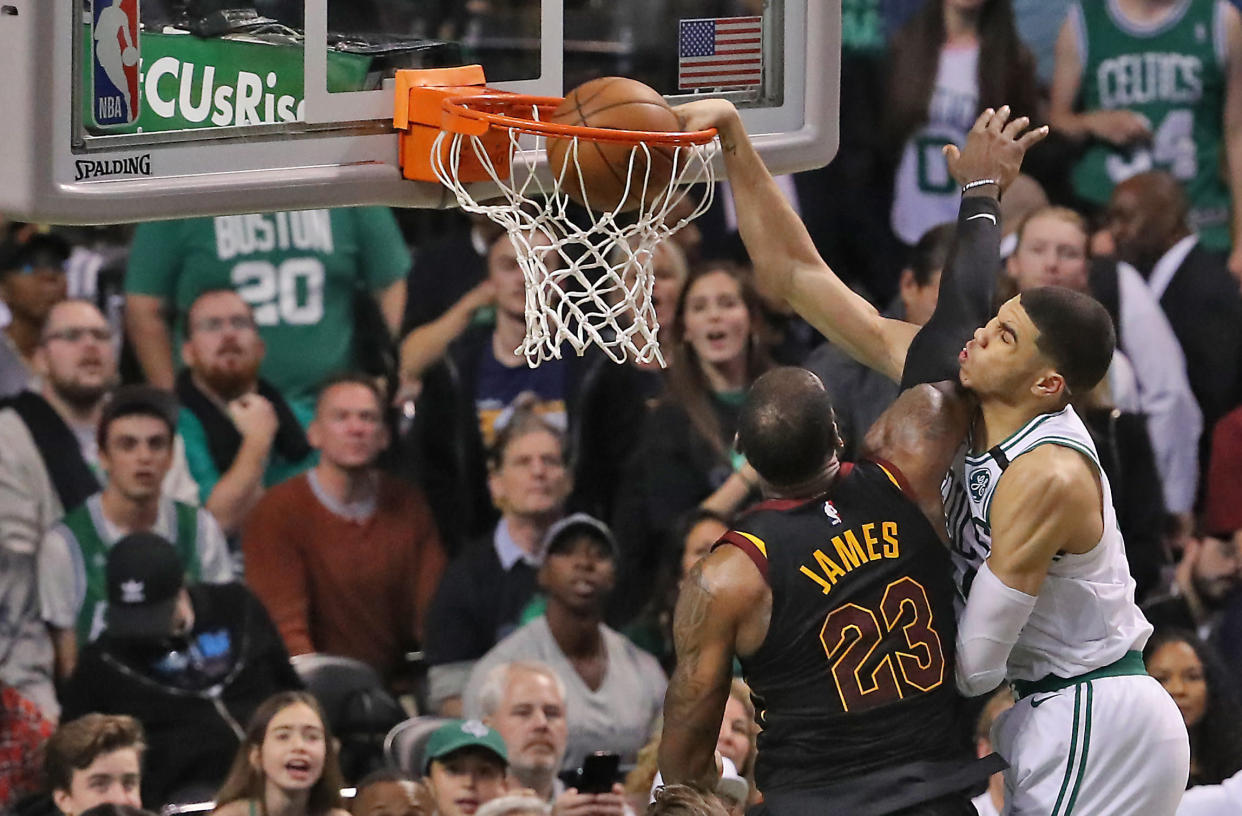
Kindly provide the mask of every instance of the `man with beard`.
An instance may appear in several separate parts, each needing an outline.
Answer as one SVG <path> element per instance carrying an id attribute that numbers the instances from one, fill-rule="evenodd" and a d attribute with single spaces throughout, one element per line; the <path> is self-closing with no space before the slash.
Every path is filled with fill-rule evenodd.
<path id="1" fill-rule="evenodd" d="M 96 307 L 86 302 L 74 300 L 58 303 L 49 313 L 32 362 L 42 384 L 38 391 L 23 391 L 0 412 L 0 522 L 0 680 L 40 706 L 45 715 L 54 720 L 58 711 L 52 680 L 52 645 L 40 615 L 36 581 L 36 555 L 41 538 L 64 513 L 100 489 L 100 483 L 92 465 L 97 459 L 95 432 L 105 396 L 117 375 L 112 329 Z"/>
<path id="2" fill-rule="evenodd" d="M 383 420 L 384 401 L 373 380 L 361 375 L 342 375 L 324 386 L 307 438 L 321 455 L 314 469 L 270 489 L 247 518 L 242 539 L 247 583 L 265 604 L 292 655 L 317 652 L 348 656 L 370 664 L 388 681 L 401 669 L 406 652 L 419 646 L 428 605 L 446 565 L 434 521 L 421 490 L 381 471 L 374 463 L 389 440 Z"/>
<path id="3" fill-rule="evenodd" d="M 177 428 L 185 442 L 188 464 L 199 489 L 200 499 L 229 536 L 238 532 L 242 519 L 262 496 L 264 489 L 299 474 L 315 463 L 303 429 L 312 419 L 312 406 L 304 402 L 287 403 L 277 389 L 257 376 L 266 348 L 258 332 L 250 306 L 233 290 L 211 290 L 200 295 L 190 306 L 185 323 L 186 336 L 181 355 L 187 366 L 177 377 L 176 392 L 182 405 Z"/>
<path id="4" fill-rule="evenodd" d="M 99 463 L 107 476 L 105 487 L 66 514 L 45 536 L 37 554 L 40 611 L 52 634 L 57 678 L 67 678 L 75 667 L 79 650 L 103 631 L 107 606 L 105 571 L 107 555 L 118 540 L 130 533 L 152 531 L 174 543 L 186 572 L 196 581 L 221 584 L 233 580 L 233 569 L 222 532 L 210 512 L 164 495 L 162 483 L 172 465 L 175 432 L 171 400 L 166 393 L 138 385 L 119 388 L 102 410 L 98 428 Z"/>
<path id="5" fill-rule="evenodd" d="M 1242 582 L 1242 539 L 1233 540 L 1227 535 L 1204 535 L 1190 538 L 1175 572 L 1173 584 L 1168 594 L 1155 598 L 1142 606 L 1144 614 L 1155 629 L 1178 628 L 1195 632 L 1205 640 L 1212 641 L 1225 608 Z"/>

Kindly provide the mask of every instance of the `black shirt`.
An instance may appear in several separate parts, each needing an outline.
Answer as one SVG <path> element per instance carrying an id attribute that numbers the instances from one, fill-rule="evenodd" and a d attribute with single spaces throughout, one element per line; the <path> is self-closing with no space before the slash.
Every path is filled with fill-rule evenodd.
<path id="1" fill-rule="evenodd" d="M 741 548 L 763 572 L 772 590 L 771 620 L 765 642 L 742 665 L 756 702 L 756 719 L 761 727 L 755 781 L 765 795 L 845 784 L 864 784 L 867 774 L 932 760 L 947 774 L 974 761 L 973 751 L 964 740 L 954 676 L 955 620 L 949 554 L 928 521 L 898 485 L 902 478 L 893 466 L 864 461 L 844 472 L 828 494 L 805 501 L 767 501 L 748 513 L 721 541 Z"/>

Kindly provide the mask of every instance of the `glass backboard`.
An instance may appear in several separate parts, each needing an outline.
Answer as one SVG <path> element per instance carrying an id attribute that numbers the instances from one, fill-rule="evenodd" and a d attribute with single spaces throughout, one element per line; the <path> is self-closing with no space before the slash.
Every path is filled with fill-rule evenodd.
<path id="1" fill-rule="evenodd" d="M 11 120 L 0 162 L 0 210 L 16 218 L 58 223 L 107 223 L 187 216 L 367 204 L 425 207 L 453 206 L 453 198 L 437 183 L 405 181 L 397 165 L 393 77 L 399 69 L 482 64 L 490 88 L 554 96 L 598 76 L 621 75 L 643 80 L 675 103 L 701 94 L 727 96 L 738 104 L 760 151 L 776 173 L 822 166 L 836 153 L 840 0 L 235 0 L 0 0 L 0 107 Z"/>

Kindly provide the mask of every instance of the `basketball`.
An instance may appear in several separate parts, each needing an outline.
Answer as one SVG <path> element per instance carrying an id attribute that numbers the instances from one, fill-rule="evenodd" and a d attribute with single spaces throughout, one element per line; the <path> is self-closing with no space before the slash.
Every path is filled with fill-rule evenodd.
<path id="1" fill-rule="evenodd" d="M 125 48 L 122 54 L 122 61 L 125 66 L 132 66 L 138 62 L 139 54 L 138 49 L 132 46 Z"/>
<path id="2" fill-rule="evenodd" d="M 561 182 L 561 188 L 570 198 L 596 211 L 629 211 L 651 202 L 666 191 L 671 179 L 678 147 L 650 145 L 650 161 L 642 148 L 627 144 L 578 140 L 577 169 L 573 165 L 572 139 L 548 136 L 547 151 L 550 170 Z M 612 76 L 591 80 L 570 91 L 549 120 L 558 124 L 622 130 L 673 132 L 683 130 L 681 120 L 655 89 L 635 80 Z M 630 190 L 626 194 L 628 177 Z"/>

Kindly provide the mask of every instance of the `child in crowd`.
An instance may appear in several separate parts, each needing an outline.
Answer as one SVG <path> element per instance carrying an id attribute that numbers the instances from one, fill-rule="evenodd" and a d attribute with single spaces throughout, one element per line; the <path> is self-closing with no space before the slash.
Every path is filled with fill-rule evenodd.
<path id="1" fill-rule="evenodd" d="M 336 744 L 329 731 L 323 712 L 315 698 L 306 692 L 286 691 L 272 696 L 259 706 L 252 717 L 231 769 L 217 796 L 216 816 L 349 816 L 341 806 L 342 775 L 339 767 Z"/>

